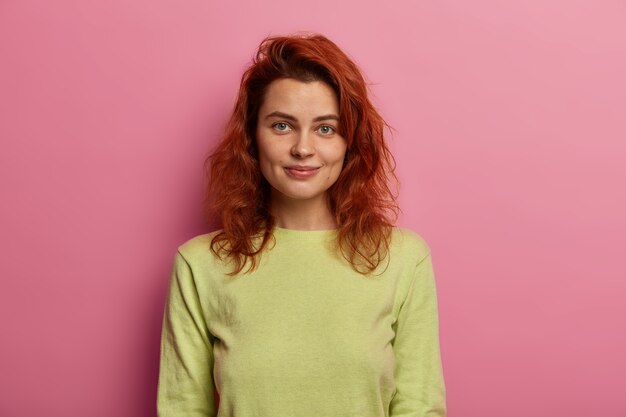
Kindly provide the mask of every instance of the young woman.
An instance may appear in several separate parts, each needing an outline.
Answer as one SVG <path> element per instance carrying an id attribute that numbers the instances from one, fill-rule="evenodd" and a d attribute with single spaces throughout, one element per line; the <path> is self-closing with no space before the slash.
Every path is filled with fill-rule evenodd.
<path id="1" fill-rule="evenodd" d="M 303 417 L 446 416 L 445 391 L 440 355 L 436 290 L 429 246 L 417 233 L 394 226 L 397 210 L 395 197 L 388 183 L 393 175 L 393 159 L 384 141 L 384 122 L 368 99 L 367 86 L 357 66 L 333 42 L 318 34 L 265 38 L 253 62 L 242 78 L 239 95 L 223 140 L 207 160 L 210 177 L 210 212 L 218 215 L 222 229 L 195 237 L 178 247 L 164 314 L 157 404 L 159 417 Z"/>

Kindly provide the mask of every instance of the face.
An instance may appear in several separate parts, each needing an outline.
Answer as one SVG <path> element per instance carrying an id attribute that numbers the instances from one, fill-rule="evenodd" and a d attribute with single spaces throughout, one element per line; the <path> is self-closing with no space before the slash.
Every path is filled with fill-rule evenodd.
<path id="1" fill-rule="evenodd" d="M 279 79 L 269 85 L 259 112 L 256 133 L 256 138 L 261 172 L 272 187 L 272 200 L 304 200 L 318 203 L 326 197 L 327 190 L 335 183 L 341 172 L 347 147 L 346 140 L 338 134 L 339 114 L 337 98 L 332 88 L 325 83 L 317 81 L 303 82 L 292 79 Z"/>

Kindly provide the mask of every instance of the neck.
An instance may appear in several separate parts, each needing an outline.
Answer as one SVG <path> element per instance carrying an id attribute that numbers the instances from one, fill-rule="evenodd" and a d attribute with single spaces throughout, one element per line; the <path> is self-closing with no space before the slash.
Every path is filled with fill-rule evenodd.
<path id="1" fill-rule="evenodd" d="M 325 197 L 312 200 L 296 200 L 285 198 L 276 198 L 273 195 L 270 208 L 271 212 L 274 217 L 277 227 L 296 230 L 322 230 L 335 229 L 337 225 L 331 212 Z"/>

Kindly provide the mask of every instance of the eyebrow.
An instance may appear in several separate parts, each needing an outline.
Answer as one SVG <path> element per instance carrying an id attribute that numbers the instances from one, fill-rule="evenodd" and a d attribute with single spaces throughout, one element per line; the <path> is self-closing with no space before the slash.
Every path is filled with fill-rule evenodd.
<path id="1" fill-rule="evenodd" d="M 297 122 L 297 118 L 294 116 L 281 112 L 277 111 L 274 111 L 266 116 L 265 118 L 277 117 L 282 118 L 296 122 Z M 339 121 L 339 117 L 336 115 L 332 114 L 329 114 L 325 115 L 319 116 L 313 119 L 313 122 L 323 121 L 326 120 L 335 120 Z"/>

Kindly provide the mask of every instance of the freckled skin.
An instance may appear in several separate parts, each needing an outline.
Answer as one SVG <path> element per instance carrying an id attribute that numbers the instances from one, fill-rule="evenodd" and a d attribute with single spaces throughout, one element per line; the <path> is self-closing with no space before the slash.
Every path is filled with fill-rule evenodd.
<path id="1" fill-rule="evenodd" d="M 316 81 L 306 83 L 291 79 L 279 79 L 269 85 L 262 105 L 259 111 L 256 138 L 259 154 L 260 170 L 272 187 L 272 200 L 305 202 L 320 205 L 325 199 L 327 190 L 335 183 L 341 172 L 346 151 L 346 141 L 338 132 L 338 120 L 330 118 L 316 121 L 319 117 L 329 115 L 339 116 L 337 97 L 331 87 L 322 82 Z M 286 168 L 295 165 L 302 165 L 320 168 L 316 174 L 306 178 L 294 178 Z M 293 117 L 289 118 L 274 115 L 268 116 L 276 111 Z"/>

